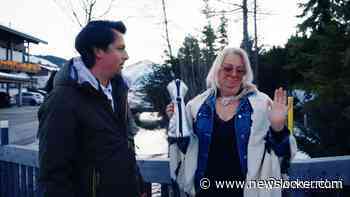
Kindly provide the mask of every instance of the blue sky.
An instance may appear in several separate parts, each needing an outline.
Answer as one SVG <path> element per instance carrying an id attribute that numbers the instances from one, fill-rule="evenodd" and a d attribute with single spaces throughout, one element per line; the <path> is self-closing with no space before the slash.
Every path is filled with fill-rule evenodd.
<path id="1" fill-rule="evenodd" d="M 68 58 L 78 55 L 74 49 L 74 39 L 80 28 L 68 15 L 69 12 L 52 0 L 3 0 L 0 5 L 0 24 L 28 33 L 49 42 L 49 44 L 32 45 L 31 49 L 31 53 L 44 55 L 48 54 Z M 162 16 L 161 0 L 149 0 L 145 1 L 135 0 L 116 0 L 110 13 L 104 17 L 105 19 L 116 20 L 123 20 L 128 28 L 125 38 L 130 59 L 127 64 L 129 64 L 146 59 L 156 62 L 161 62 L 164 55 L 163 51 L 166 49 L 166 43 L 164 37 L 164 28 L 161 24 Z M 258 30 L 260 39 L 260 43 L 267 47 L 274 45 L 283 45 L 287 42 L 288 37 L 296 32 L 296 26 L 300 20 L 294 17 L 301 12 L 297 7 L 297 1 L 291 0 L 275 1 L 277 0 L 258 0 L 261 9 L 272 14 L 268 15 L 261 15 L 258 24 Z M 186 34 L 191 34 L 200 38 L 200 30 L 205 25 L 206 21 L 200 11 L 203 6 L 202 0 L 166 0 L 169 21 L 169 25 L 171 41 L 175 52 L 181 45 Z M 229 18 L 229 37 L 230 45 L 238 47 L 242 39 L 242 23 L 240 15 L 235 15 Z M 107 7 L 109 0 L 98 0 L 98 8 L 97 12 L 101 13 Z M 217 26 L 217 21 L 213 18 L 213 25 Z M 229 1 L 239 3 L 239 0 L 233 0 Z M 249 32 L 253 32 L 252 27 Z M 60 2 L 65 0 L 56 0 Z"/>

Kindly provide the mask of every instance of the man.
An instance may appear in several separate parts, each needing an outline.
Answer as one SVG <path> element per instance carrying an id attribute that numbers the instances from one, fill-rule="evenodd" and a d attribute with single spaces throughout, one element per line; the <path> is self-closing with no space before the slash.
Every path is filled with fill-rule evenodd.
<path id="1" fill-rule="evenodd" d="M 70 60 L 56 75 L 54 81 L 54 88 L 40 108 L 38 113 L 39 119 L 39 157 L 40 171 L 38 183 L 44 197 L 98 197 L 121 196 L 130 197 L 141 196 L 139 191 L 141 178 L 138 172 L 134 152 L 128 145 L 128 124 L 130 117 L 127 101 L 127 87 L 121 76 L 121 70 L 124 63 L 128 58 L 123 38 L 126 28 L 122 22 L 102 21 L 92 21 L 83 28 L 76 38 L 75 47 L 81 56 Z"/>

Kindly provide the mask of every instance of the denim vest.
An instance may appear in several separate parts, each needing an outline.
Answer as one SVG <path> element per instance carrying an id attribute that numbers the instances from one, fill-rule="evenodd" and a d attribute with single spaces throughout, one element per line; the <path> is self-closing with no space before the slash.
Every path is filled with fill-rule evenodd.
<path id="1" fill-rule="evenodd" d="M 199 143 L 199 149 L 198 158 L 197 169 L 195 173 L 195 185 L 197 192 L 199 188 L 199 182 L 204 176 L 207 166 L 208 157 L 211 140 L 213 130 L 215 107 L 216 99 L 216 95 L 212 93 L 200 107 L 198 112 L 196 116 L 196 120 L 194 123 L 194 131 L 198 137 Z M 250 130 L 252 123 L 251 114 L 252 116 L 253 111 L 252 107 L 248 99 L 249 96 L 256 93 L 250 93 L 240 99 L 240 101 L 234 121 L 234 124 L 237 148 L 239 155 L 241 170 L 244 176 L 246 175 L 247 171 L 247 150 L 249 138 L 251 130 Z"/>

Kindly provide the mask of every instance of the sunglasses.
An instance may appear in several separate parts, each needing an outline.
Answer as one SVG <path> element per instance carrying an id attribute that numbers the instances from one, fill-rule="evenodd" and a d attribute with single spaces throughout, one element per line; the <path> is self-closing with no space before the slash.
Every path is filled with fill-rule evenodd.
<path id="1" fill-rule="evenodd" d="M 243 76 L 246 72 L 246 71 L 243 66 L 240 66 L 228 65 L 225 64 L 221 66 L 221 70 L 225 73 L 227 74 L 231 74 L 234 69 L 236 71 L 234 72 L 238 75 Z"/>

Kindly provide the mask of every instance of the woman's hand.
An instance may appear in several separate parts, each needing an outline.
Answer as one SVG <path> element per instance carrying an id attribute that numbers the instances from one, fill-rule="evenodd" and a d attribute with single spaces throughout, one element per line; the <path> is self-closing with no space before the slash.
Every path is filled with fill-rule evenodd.
<path id="1" fill-rule="evenodd" d="M 269 114 L 269 118 L 271 125 L 272 129 L 277 132 L 282 130 L 284 126 L 286 121 L 288 108 L 287 103 L 287 94 L 285 90 L 282 90 L 284 89 L 280 87 L 280 88 L 275 90 L 273 102 L 269 104 L 271 108 L 271 110 Z"/>
<path id="2" fill-rule="evenodd" d="M 175 108 L 173 103 L 169 103 L 166 108 L 166 113 L 169 119 L 171 119 L 172 115 L 173 116 Z"/>

